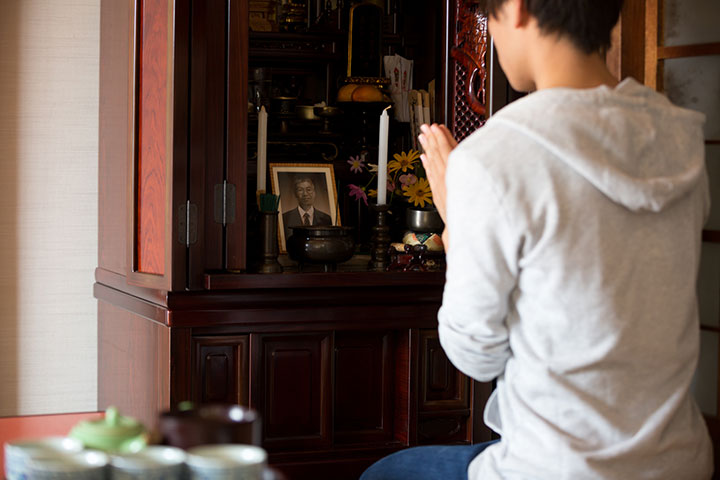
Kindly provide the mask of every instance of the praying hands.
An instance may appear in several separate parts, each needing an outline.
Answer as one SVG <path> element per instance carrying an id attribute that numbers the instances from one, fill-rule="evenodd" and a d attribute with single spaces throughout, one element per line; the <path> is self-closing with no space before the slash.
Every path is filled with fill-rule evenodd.
<path id="1" fill-rule="evenodd" d="M 458 145 L 447 126 L 435 124 L 429 125 L 425 124 L 420 127 L 422 132 L 418 138 L 425 152 L 420 156 L 433 194 L 433 201 L 446 227 L 442 235 L 443 242 L 447 250 L 449 245 L 448 241 L 446 209 L 446 191 L 445 176 L 450 152 Z"/>

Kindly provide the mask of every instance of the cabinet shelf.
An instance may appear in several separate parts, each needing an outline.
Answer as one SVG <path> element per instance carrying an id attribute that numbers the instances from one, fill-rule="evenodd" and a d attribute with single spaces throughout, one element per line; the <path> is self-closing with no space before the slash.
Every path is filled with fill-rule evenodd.
<path id="1" fill-rule="evenodd" d="M 344 52 L 342 46 L 345 39 L 345 34 L 337 33 L 320 34 L 316 33 L 254 32 L 250 32 L 249 57 L 250 61 L 261 60 L 265 62 L 269 60 L 280 60 L 284 63 L 298 61 L 338 61 L 344 58 Z"/>
<path id="2" fill-rule="evenodd" d="M 220 272 L 216 273 L 209 273 L 205 275 L 205 288 L 210 291 L 219 290 L 303 288 L 373 287 L 412 286 L 442 286 L 445 278 L 445 272 L 348 272 L 314 272 L 310 273 L 302 272 L 289 272 L 278 274 L 249 274 L 241 273 L 237 274 Z"/>

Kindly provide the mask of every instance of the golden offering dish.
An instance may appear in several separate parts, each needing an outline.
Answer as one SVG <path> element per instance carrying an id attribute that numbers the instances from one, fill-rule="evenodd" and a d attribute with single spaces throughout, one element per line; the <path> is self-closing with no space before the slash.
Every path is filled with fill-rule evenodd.
<path id="1" fill-rule="evenodd" d="M 343 114 L 343 110 L 338 107 L 330 106 L 317 106 L 313 109 L 315 116 L 326 118 L 332 118 L 337 117 Z"/>
<path id="2" fill-rule="evenodd" d="M 337 107 L 331 106 L 318 106 L 314 108 L 314 114 L 324 120 L 322 130 L 318 133 L 325 134 L 331 134 L 332 132 L 330 127 L 330 123 L 331 119 L 336 118 L 344 114 L 343 110 Z"/>

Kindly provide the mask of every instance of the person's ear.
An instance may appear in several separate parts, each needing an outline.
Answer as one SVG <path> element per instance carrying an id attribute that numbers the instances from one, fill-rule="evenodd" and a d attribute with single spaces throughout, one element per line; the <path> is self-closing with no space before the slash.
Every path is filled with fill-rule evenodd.
<path id="1" fill-rule="evenodd" d="M 526 0 L 509 0 L 505 3 L 507 8 L 506 12 L 510 17 L 510 24 L 515 28 L 524 28 L 529 22 L 531 17 L 526 5 Z"/>

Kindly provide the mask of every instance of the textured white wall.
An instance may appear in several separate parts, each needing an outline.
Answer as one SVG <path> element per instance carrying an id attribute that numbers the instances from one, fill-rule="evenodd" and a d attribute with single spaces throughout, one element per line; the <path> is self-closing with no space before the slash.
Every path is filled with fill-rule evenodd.
<path id="1" fill-rule="evenodd" d="M 96 410 L 97 373 L 96 304 L 92 295 L 93 273 L 97 257 L 97 191 L 99 24 L 100 0 L 2 0 L 0 12 L 0 416 Z"/>

